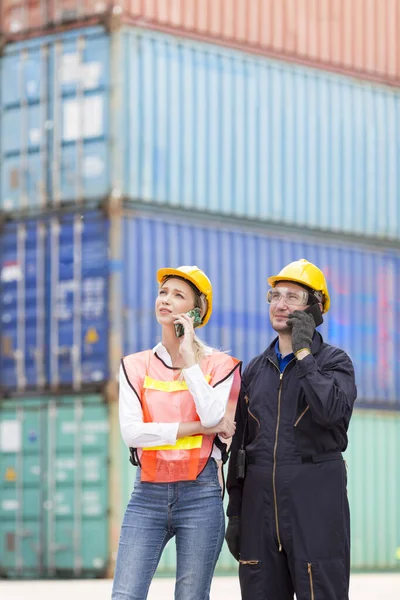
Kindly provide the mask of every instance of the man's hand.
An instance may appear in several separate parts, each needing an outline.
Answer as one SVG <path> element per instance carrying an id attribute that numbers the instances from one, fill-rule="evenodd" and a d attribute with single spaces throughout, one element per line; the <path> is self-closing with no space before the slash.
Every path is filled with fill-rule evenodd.
<path id="1" fill-rule="evenodd" d="M 229 518 L 228 524 L 225 535 L 225 539 L 227 543 L 230 552 L 238 562 L 240 557 L 240 517 L 235 516 Z"/>
<path id="2" fill-rule="evenodd" d="M 315 322 L 312 315 L 303 311 L 297 310 L 289 314 L 289 318 L 286 324 L 292 328 L 292 349 L 295 355 L 301 350 L 305 349 L 311 352 L 311 344 L 315 328 Z"/>

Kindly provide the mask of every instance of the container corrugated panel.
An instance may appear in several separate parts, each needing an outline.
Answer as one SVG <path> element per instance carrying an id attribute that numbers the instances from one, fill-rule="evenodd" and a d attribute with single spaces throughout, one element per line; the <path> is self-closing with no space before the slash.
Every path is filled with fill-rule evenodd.
<path id="1" fill-rule="evenodd" d="M 128 198 L 203 211 L 312 228 L 392 239 L 400 238 L 399 168 L 400 93 L 319 71 L 258 58 L 213 46 L 178 40 L 168 36 L 129 28 L 108 38 L 98 29 L 86 29 L 8 46 L 2 61 L 2 150 L 1 203 L 4 211 L 19 210 L 122 194 Z M 118 64 L 121 82 L 110 81 L 109 64 Z"/>
<path id="2" fill-rule="evenodd" d="M 255 58 L 213 47 L 182 43 L 167 37 L 138 34 L 132 31 L 125 36 L 131 59 L 127 71 L 131 80 L 129 111 L 125 115 L 132 132 L 130 159 L 126 158 L 126 173 L 129 177 L 128 196 L 183 207 L 349 233 L 396 238 L 400 237 L 400 190 L 397 169 L 400 158 L 400 149 L 397 143 L 400 123 L 400 94 L 322 72 Z"/>
<path id="3" fill-rule="evenodd" d="M 69 387 L 80 389 L 82 385 L 106 380 L 108 376 L 108 223 L 99 212 L 91 212 L 84 215 L 76 214 L 5 224 L 0 239 L 0 312 L 1 318 L 0 387 L 23 392 L 30 389 Z"/>
<path id="4" fill-rule="evenodd" d="M 213 284 L 213 314 L 208 326 L 198 332 L 213 346 L 230 351 L 246 363 L 265 348 L 275 335 L 270 327 L 266 300 L 267 276 L 278 273 L 285 264 L 303 257 L 318 265 L 326 275 L 332 302 L 321 331 L 327 341 L 346 350 L 354 362 L 360 402 L 400 407 L 400 373 L 396 363 L 400 350 L 400 305 L 398 291 L 400 287 L 400 253 L 341 243 L 335 244 L 307 236 L 306 240 L 299 235 L 276 235 L 229 226 L 217 226 L 198 220 L 189 222 L 183 219 L 148 217 L 126 217 L 124 236 L 124 272 L 130 275 L 124 278 L 125 326 L 124 354 L 152 347 L 159 339 L 160 330 L 154 315 L 154 302 L 157 291 L 155 277 L 156 269 L 170 265 L 197 264 L 208 274 Z"/>
<path id="5" fill-rule="evenodd" d="M 400 502 L 400 472 L 397 459 L 400 451 L 400 413 L 365 410 L 355 410 L 349 427 L 349 446 L 344 455 L 348 468 L 348 489 L 351 517 L 351 566 L 353 570 L 367 571 L 396 570 L 400 569 L 400 513 L 398 509 Z M 165 548 L 157 571 L 158 575 L 170 575 L 175 573 L 176 565 L 176 550 L 175 545 L 172 540 Z M 225 542 L 216 567 L 216 574 L 237 574 L 238 564 L 230 554 Z M 128 450 L 124 448 L 120 463 L 125 469 L 122 479 L 130 482 L 131 487 L 124 489 L 124 508 L 128 502 L 134 479 L 134 470 L 127 460 Z"/>
<path id="6" fill-rule="evenodd" d="M 119 0 L 116 9 L 114 1 L 105 0 L 3 0 L 0 15 L 2 32 L 10 39 L 33 33 L 37 35 L 43 28 L 75 24 L 100 21 L 114 6 L 114 19 L 122 13 L 122 19 L 145 26 L 173 32 L 179 35 L 195 37 L 241 48 L 247 51 L 282 56 L 292 60 L 314 63 L 321 67 L 343 71 L 361 77 L 371 77 L 396 84 L 400 83 L 400 8 L 397 0 L 263 0 Z"/>
<path id="7" fill-rule="evenodd" d="M 108 564 L 108 423 L 107 408 L 102 398 L 95 396 L 84 396 L 28 398 L 23 400 L 3 401 L 0 405 L 0 571 L 2 576 L 27 578 L 65 576 L 104 575 Z"/>

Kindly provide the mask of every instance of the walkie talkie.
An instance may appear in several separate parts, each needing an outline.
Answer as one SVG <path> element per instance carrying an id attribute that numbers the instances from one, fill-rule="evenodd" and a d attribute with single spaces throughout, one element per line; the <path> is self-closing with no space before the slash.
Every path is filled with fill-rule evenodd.
<path id="1" fill-rule="evenodd" d="M 246 472 L 246 464 L 247 460 L 246 451 L 244 448 L 245 436 L 248 423 L 248 410 L 247 413 L 246 422 L 243 429 L 243 433 L 242 437 L 241 446 L 237 453 L 236 468 L 236 479 L 244 479 Z M 245 397 L 246 406 L 249 401 L 247 394 Z"/>
<path id="2" fill-rule="evenodd" d="M 246 452 L 245 450 L 242 446 L 238 451 L 237 455 L 236 468 L 236 475 L 237 479 L 244 479 L 246 470 Z"/>

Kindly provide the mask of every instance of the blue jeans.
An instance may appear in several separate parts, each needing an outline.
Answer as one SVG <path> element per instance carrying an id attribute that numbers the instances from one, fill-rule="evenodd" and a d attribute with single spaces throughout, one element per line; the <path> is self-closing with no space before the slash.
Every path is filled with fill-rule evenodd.
<path id="1" fill-rule="evenodd" d="M 141 482 L 139 469 L 133 492 L 127 508 L 122 526 L 112 593 L 112 600 L 146 600 L 150 584 L 165 546 L 172 537 L 176 536 L 177 560 L 177 567 L 175 591 L 175 600 L 209 600 L 210 588 L 215 566 L 220 553 L 224 537 L 224 513 L 216 461 L 212 458 L 195 481 L 168 483 L 153 483 Z"/>

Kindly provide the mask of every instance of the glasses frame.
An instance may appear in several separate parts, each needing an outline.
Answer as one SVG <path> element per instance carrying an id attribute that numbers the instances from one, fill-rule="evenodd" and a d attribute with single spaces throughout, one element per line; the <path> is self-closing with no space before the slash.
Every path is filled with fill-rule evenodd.
<path id="1" fill-rule="evenodd" d="M 287 300 L 285 296 L 279 292 L 276 288 L 270 288 L 267 293 L 267 301 L 269 305 L 276 305 L 280 302 L 283 297 L 284 303 L 290 306 L 308 306 L 315 303 L 318 303 L 318 300 L 314 294 L 305 290 L 302 291 L 303 296 L 303 300 L 300 304 L 291 302 Z M 272 302 L 271 297 L 273 292 L 278 293 L 280 296 L 276 302 Z M 287 290 L 289 288 L 279 288 L 283 290 Z"/>

